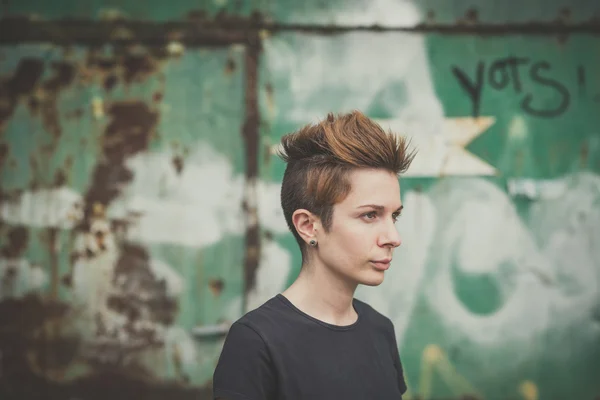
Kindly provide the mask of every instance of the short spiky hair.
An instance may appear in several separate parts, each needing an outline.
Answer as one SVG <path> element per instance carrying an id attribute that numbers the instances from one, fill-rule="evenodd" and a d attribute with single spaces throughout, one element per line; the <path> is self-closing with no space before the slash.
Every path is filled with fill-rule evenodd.
<path id="1" fill-rule="evenodd" d="M 414 152 L 409 152 L 406 139 L 391 132 L 386 133 L 379 125 L 357 110 L 349 113 L 336 115 L 329 113 L 326 119 L 317 124 L 309 124 L 294 132 L 284 136 L 281 140 L 281 147 L 278 154 L 287 164 L 283 179 L 281 191 L 281 204 L 288 227 L 294 235 L 305 259 L 305 244 L 293 225 L 292 216 L 296 209 L 306 209 L 318 216 L 321 220 L 325 230 L 331 228 L 334 204 L 344 200 L 351 190 L 348 175 L 352 170 L 359 168 L 371 168 L 388 170 L 398 175 L 406 171 L 414 158 Z"/>

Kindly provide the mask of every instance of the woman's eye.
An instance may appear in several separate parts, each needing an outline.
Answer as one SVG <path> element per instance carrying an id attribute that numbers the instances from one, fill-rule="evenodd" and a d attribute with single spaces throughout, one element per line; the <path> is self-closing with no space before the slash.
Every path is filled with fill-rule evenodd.
<path id="1" fill-rule="evenodd" d="M 376 212 L 370 212 L 364 215 L 368 217 L 367 218 L 371 219 L 376 217 Z"/>

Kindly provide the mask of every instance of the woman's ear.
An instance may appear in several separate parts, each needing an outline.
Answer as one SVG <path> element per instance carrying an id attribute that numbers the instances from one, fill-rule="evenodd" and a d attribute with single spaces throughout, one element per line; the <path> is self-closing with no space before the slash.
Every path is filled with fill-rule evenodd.
<path id="1" fill-rule="evenodd" d="M 302 239 L 308 244 L 311 240 L 316 239 L 316 235 L 317 229 L 320 224 L 318 217 L 317 217 L 309 211 L 305 209 L 297 209 L 292 216 L 292 221 L 294 225 L 296 230 Z"/>

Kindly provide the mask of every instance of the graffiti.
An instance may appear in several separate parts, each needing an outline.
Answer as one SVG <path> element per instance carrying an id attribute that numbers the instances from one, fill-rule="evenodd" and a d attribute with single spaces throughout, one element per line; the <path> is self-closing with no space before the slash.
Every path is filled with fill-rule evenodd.
<path id="1" fill-rule="evenodd" d="M 600 230 L 593 221 L 600 220 L 600 176 L 582 171 L 547 183 L 564 189 L 547 196 L 539 196 L 531 208 L 528 218 L 524 220 L 519 216 L 508 194 L 494 184 L 478 179 L 440 181 L 425 193 L 410 191 L 404 195 L 405 208 L 412 211 L 404 215 L 398 225 L 403 242 L 383 283 L 376 289 L 359 287 L 357 295 L 391 318 L 394 323 L 398 340 L 405 352 L 415 346 L 414 339 L 406 339 L 411 324 L 420 319 L 420 331 L 434 328 L 423 324 L 424 314 L 433 313 L 436 327 L 441 322 L 444 334 L 431 336 L 440 339 L 440 344 L 425 344 L 417 380 L 410 390 L 428 398 L 432 393 L 433 372 L 437 373 L 451 395 L 476 394 L 478 382 L 472 378 L 465 381 L 465 364 L 457 363 L 455 351 L 478 365 L 493 363 L 496 376 L 512 371 L 518 363 L 526 364 L 537 356 L 537 349 L 530 344 L 545 335 L 558 336 L 577 327 L 579 341 L 557 351 L 561 360 L 568 359 L 574 351 L 591 346 L 598 337 L 597 322 L 591 317 L 596 307 L 600 276 L 597 267 L 600 263 L 600 252 L 594 244 Z M 516 389 L 525 400 L 538 398 L 536 385 L 526 381 Z M 465 340 L 469 348 L 454 349 L 454 342 Z"/>
<path id="2" fill-rule="evenodd" d="M 588 218 L 594 218 L 599 212 L 595 204 L 600 194 L 600 180 L 597 176 L 583 174 L 565 179 L 569 190 L 562 196 L 534 206 L 530 221 L 521 221 L 506 195 L 494 185 L 481 181 L 455 182 L 451 185 L 438 184 L 429 193 L 439 215 L 448 215 L 447 210 L 452 210 L 452 216 L 442 225 L 438 222 L 439 234 L 432 244 L 435 256 L 428 261 L 435 265 L 435 274 L 428 279 L 428 300 L 442 319 L 452 326 L 453 330 L 462 332 L 475 342 L 485 345 L 499 346 L 508 341 L 527 341 L 550 326 L 585 319 L 586 311 L 593 306 L 598 279 L 596 268 L 600 255 L 587 238 L 597 236 L 597 229 L 587 222 Z M 495 283 L 489 287 L 488 298 L 493 302 L 481 309 L 468 308 L 461 297 L 457 279 L 466 280 L 487 274 Z M 571 269 L 568 278 L 563 275 L 564 264 L 572 264 L 558 254 L 566 254 L 567 248 L 570 259 L 577 253 L 581 258 L 577 272 Z M 542 237 L 535 237 L 530 232 L 544 233 Z M 559 309 L 561 317 L 554 315 Z M 473 247 L 482 251 L 472 252 Z"/>
<path id="3" fill-rule="evenodd" d="M 420 374 L 417 384 L 409 387 L 403 398 L 410 400 L 426 399 L 435 398 L 434 391 L 434 386 L 442 384 L 449 388 L 449 392 L 455 398 L 476 400 L 487 398 L 484 394 L 477 390 L 470 381 L 461 374 L 453 364 L 448 355 L 441 347 L 435 344 L 428 344 L 423 351 L 420 360 Z M 520 381 L 516 387 L 511 387 L 505 396 L 499 398 L 530 400 L 539 400 L 539 389 L 536 383 L 528 378 Z"/>
<path id="4" fill-rule="evenodd" d="M 462 175 L 464 176 L 475 175 L 481 176 L 494 175 L 498 172 L 495 168 L 468 151 L 466 147 L 476 138 L 488 129 L 495 122 L 494 118 L 486 117 L 468 118 L 446 118 L 443 125 L 444 130 L 437 135 L 423 135 L 418 132 L 411 134 L 401 134 L 408 139 L 411 146 L 417 152 L 409 170 L 402 176 L 407 177 L 428 177 Z M 385 130 L 400 133 L 409 131 L 401 119 L 382 119 L 377 121 Z"/>
<path id="5" fill-rule="evenodd" d="M 486 85 L 496 91 L 509 90 L 516 94 L 523 94 L 520 103 L 520 107 L 525 113 L 537 117 L 552 118 L 562 115 L 568 110 L 571 103 L 571 92 L 566 84 L 552 77 L 552 65 L 546 61 L 533 61 L 525 57 L 510 56 L 498 59 L 486 65 L 485 61 L 479 61 L 472 76 L 463 69 L 455 65 L 450 68 L 460 86 L 469 97 L 472 103 L 472 115 L 476 117 L 480 115 L 483 92 Z M 547 94 L 544 98 L 552 98 L 553 100 L 551 104 L 537 98 L 530 92 L 524 93 L 524 85 Z M 585 69 L 580 65 L 577 69 L 578 82 L 581 87 L 585 85 Z M 524 69 L 528 73 L 523 73 Z"/>

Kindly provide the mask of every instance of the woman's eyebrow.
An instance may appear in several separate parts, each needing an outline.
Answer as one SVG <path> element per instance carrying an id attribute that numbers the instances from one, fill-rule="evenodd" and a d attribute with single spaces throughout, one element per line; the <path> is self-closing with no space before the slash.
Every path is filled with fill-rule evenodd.
<path id="1" fill-rule="evenodd" d="M 365 204 L 367 205 L 362 205 L 356 208 L 373 208 L 377 210 L 384 210 L 385 208 L 384 206 L 375 204 Z M 398 212 L 399 212 L 403 210 L 404 206 L 402 205 L 395 211 Z"/>

